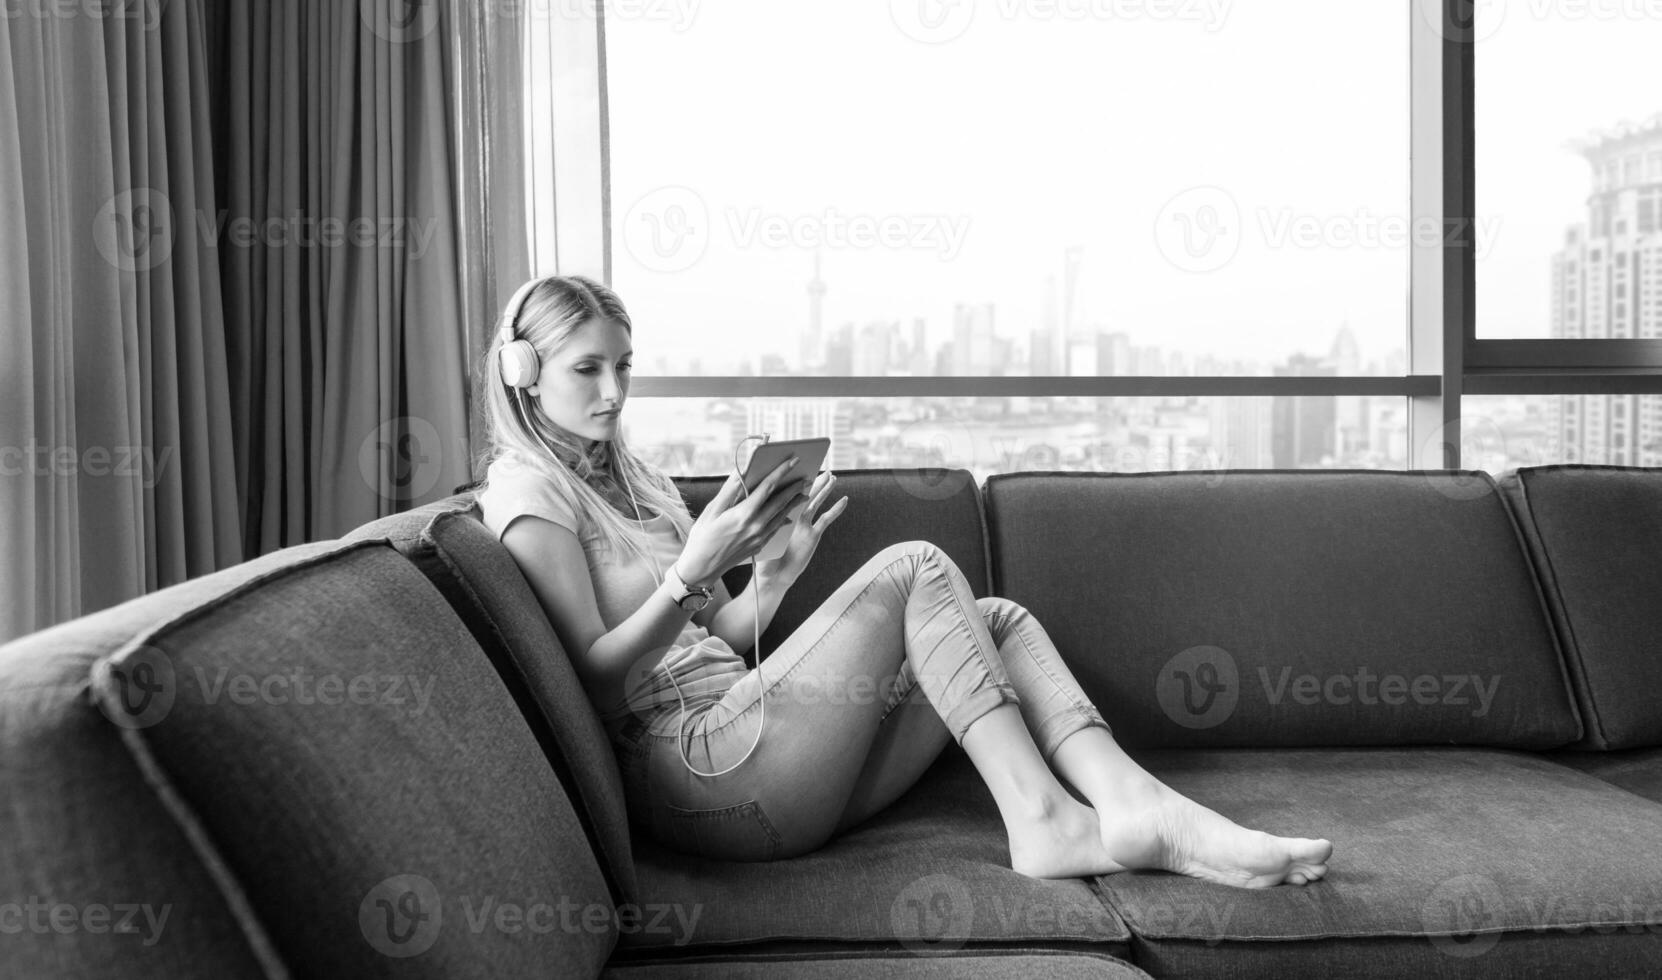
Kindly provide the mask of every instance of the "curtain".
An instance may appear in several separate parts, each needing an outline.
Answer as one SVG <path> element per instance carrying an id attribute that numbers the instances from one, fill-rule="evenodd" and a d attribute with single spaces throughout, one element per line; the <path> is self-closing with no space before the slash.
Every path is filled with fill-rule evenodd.
<path id="1" fill-rule="evenodd" d="M 337 537 L 362 523 L 445 495 L 468 478 L 469 319 L 477 321 L 483 301 L 477 274 L 470 294 L 461 266 L 466 254 L 460 178 L 457 28 L 474 20 L 456 15 L 463 2 L 409 3 L 404 0 L 246 0 L 217 7 L 213 16 L 217 186 L 225 203 L 228 247 L 221 247 L 237 494 L 247 510 L 243 547 L 250 556 L 305 541 Z"/>
<path id="2" fill-rule="evenodd" d="M 109 4 L 24 4 L 0 21 L 0 216 L 7 220 L 0 274 L 0 642 L 290 544 L 336 537 L 366 521 L 444 496 L 469 479 L 470 455 L 480 435 L 469 410 L 471 368 L 489 342 L 497 311 L 528 273 L 520 154 L 520 18 L 516 10 L 463 0 L 149 0 Z"/>
<path id="3" fill-rule="evenodd" d="M 220 286 L 214 250 L 198 219 L 216 211 L 209 132 L 203 3 L 199 0 L 159 3 L 17 5 L 0 22 L 0 297 L 0 642 L 242 560 L 232 447 Z"/>

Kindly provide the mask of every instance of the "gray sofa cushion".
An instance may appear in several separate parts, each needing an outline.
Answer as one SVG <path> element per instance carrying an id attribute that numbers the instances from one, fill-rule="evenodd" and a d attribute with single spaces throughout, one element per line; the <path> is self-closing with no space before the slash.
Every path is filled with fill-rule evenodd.
<path id="1" fill-rule="evenodd" d="M 1583 747 L 1603 749 L 1637 748 L 1662 744 L 1662 711 L 1656 710 L 1656 691 L 1662 687 L 1662 504 L 1662 469 L 1580 465 L 1523 467 L 1504 482 L 1535 555 L 1579 697 L 1586 729 Z"/>
<path id="2" fill-rule="evenodd" d="M 332 544 L 288 548 L 37 632 L 0 647 L 0 906 L 19 908 L 18 930 L 0 933 L 0 974 L 21 977 L 75 976 L 148 978 L 269 976 L 282 968 L 272 957 L 263 966 L 255 950 L 270 947 L 258 924 L 236 914 L 236 909 L 122 743 L 119 730 L 87 696 L 92 665 L 150 629 L 245 584 L 333 550 Z"/>
<path id="3" fill-rule="evenodd" d="M 496 667 L 570 799 L 598 856 L 616 903 L 633 902 L 636 884 L 621 778 L 613 749 L 550 622 L 512 556 L 482 523 L 473 495 L 462 494 L 358 527 L 345 540 L 386 540 L 417 567 L 437 587 Z"/>
<path id="4" fill-rule="evenodd" d="M 246 912 L 295 976 L 595 975 L 615 944 L 616 931 L 603 879 L 571 806 L 493 668 L 433 586 L 391 548 L 369 542 L 323 549 L 233 588 L 203 592 L 202 601 L 148 630 L 93 669 L 93 693 L 112 718 L 128 714 L 120 734 L 207 865 L 219 868 L 231 900 L 244 896 Z M 147 702 L 129 700 L 134 691 L 156 692 Z"/>
<path id="5" fill-rule="evenodd" d="M 897 802 L 813 852 L 800 857 L 763 863 L 718 861 L 681 855 L 640 837 L 635 844 L 644 904 L 683 911 L 683 925 L 623 932 L 619 949 L 715 946 L 791 939 L 896 944 L 913 952 L 950 951 L 980 944 L 1090 942 L 1107 952 L 1121 951 L 1129 934 L 1083 879 L 1039 880 L 1011 871 L 1006 834 L 992 797 L 962 749 L 949 745 L 935 765 Z"/>
<path id="6" fill-rule="evenodd" d="M 1134 960 L 1155 975 L 1201 973 L 1248 977 L 1489 975 L 1638 976 L 1662 959 L 1662 853 L 1649 843 L 1662 838 L 1662 807 L 1534 755 L 1498 749 L 1428 748 L 1411 749 L 1160 750 L 1136 753 L 1139 761 L 1175 789 L 1245 825 L 1274 833 L 1328 837 L 1335 847 L 1326 878 L 1316 884 L 1247 891 L 1159 872 L 1124 873 L 1098 878 L 1099 886 L 1133 932 Z"/>
<path id="7" fill-rule="evenodd" d="M 990 595 L 985 523 L 981 497 L 972 473 L 960 468 L 834 470 L 837 480 L 820 513 L 845 496 L 850 499 L 847 508 L 821 539 L 808 569 L 785 596 L 760 642 L 764 654 L 777 648 L 834 590 L 877 552 L 888 545 L 916 539 L 931 541 L 956 562 L 977 597 Z M 675 480 L 694 517 L 698 516 L 728 477 L 679 477 Z M 732 595 L 738 595 L 750 580 L 749 564 L 732 569 L 723 577 Z"/>
<path id="8" fill-rule="evenodd" d="M 1239 472 L 1131 475 L 1030 473 L 992 476 L 986 490 L 997 590 L 1035 613 L 1123 744 L 1170 746 L 1259 746 L 1465 744 L 1548 749 L 1577 739 L 1580 728 L 1540 593 L 1512 518 L 1485 473 Z"/>
<path id="9" fill-rule="evenodd" d="M 1662 803 L 1662 748 L 1652 748 L 1617 751 L 1590 752 L 1572 748 L 1546 756 L 1554 761 L 1591 775 L 1634 794 L 1657 803 Z"/>

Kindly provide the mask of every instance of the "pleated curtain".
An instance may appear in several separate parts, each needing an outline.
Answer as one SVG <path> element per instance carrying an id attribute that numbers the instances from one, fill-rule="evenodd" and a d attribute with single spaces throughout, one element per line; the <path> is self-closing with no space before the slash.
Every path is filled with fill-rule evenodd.
<path id="1" fill-rule="evenodd" d="M 455 74 L 446 4 L 381 0 L 245 0 L 216 7 L 213 17 L 217 180 L 234 240 L 220 242 L 230 386 L 238 497 L 249 510 L 243 549 L 251 555 L 306 541 L 337 537 L 363 522 L 445 494 L 468 479 L 467 362 L 457 195 Z"/>
<path id="2" fill-rule="evenodd" d="M 470 375 L 500 304 L 526 274 L 523 202 L 517 151 L 518 65 L 516 19 L 467 0 L 415 3 L 404 0 L 135 0 L 108 4 L 17 4 L 20 15 L 0 17 L 0 331 L 0 642 L 289 545 L 337 537 L 363 522 L 444 496 L 470 480 Z"/>
<path id="3" fill-rule="evenodd" d="M 218 267 L 195 217 L 216 210 L 209 129 L 203 4 L 197 0 L 164 3 L 15 5 L 0 25 L 0 340 L 0 641 L 243 559 Z"/>

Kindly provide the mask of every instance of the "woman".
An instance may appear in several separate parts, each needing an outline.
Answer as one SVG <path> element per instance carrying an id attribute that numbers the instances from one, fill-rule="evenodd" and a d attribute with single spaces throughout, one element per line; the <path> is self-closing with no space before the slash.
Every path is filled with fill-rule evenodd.
<path id="1" fill-rule="evenodd" d="M 511 552 L 546 610 L 617 750 L 632 819 L 667 846 L 720 859 L 761 860 L 801 855 L 878 812 L 913 785 L 951 738 L 959 742 L 988 786 L 1004 823 L 1014 871 L 1054 879 L 1154 867 L 1245 888 L 1308 883 L 1323 876 L 1332 847 L 1327 840 L 1277 837 L 1243 828 L 1166 787 L 1124 754 L 1034 618 L 1021 605 L 998 597 L 976 600 L 961 572 L 940 549 L 922 540 L 893 545 L 875 555 L 754 670 L 742 659 L 849 500 L 820 513 L 836 477 L 820 472 L 810 485 L 784 463 L 747 496 L 736 471 L 694 522 L 670 478 L 628 451 L 619 429 L 629 387 L 632 324 L 618 296 L 598 282 L 571 276 L 527 283 L 506 312 L 482 376 L 491 444 L 480 504 L 484 520 Z M 719 576 L 761 548 L 803 497 L 783 556 L 756 563 L 746 595 L 730 597 Z M 690 614 L 700 587 L 714 590 L 714 601 Z M 1058 773 L 1090 802 L 1081 804 L 1057 779 Z"/>

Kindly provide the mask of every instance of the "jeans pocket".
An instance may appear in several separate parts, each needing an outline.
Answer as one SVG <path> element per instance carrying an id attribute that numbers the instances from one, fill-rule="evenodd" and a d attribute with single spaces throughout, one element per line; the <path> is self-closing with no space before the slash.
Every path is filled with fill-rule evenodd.
<path id="1" fill-rule="evenodd" d="M 781 844 L 780 835 L 755 801 L 751 800 L 731 806 L 711 809 L 689 809 L 667 804 L 672 846 L 681 851 L 715 859 L 743 861 L 766 861 L 774 858 Z"/>

